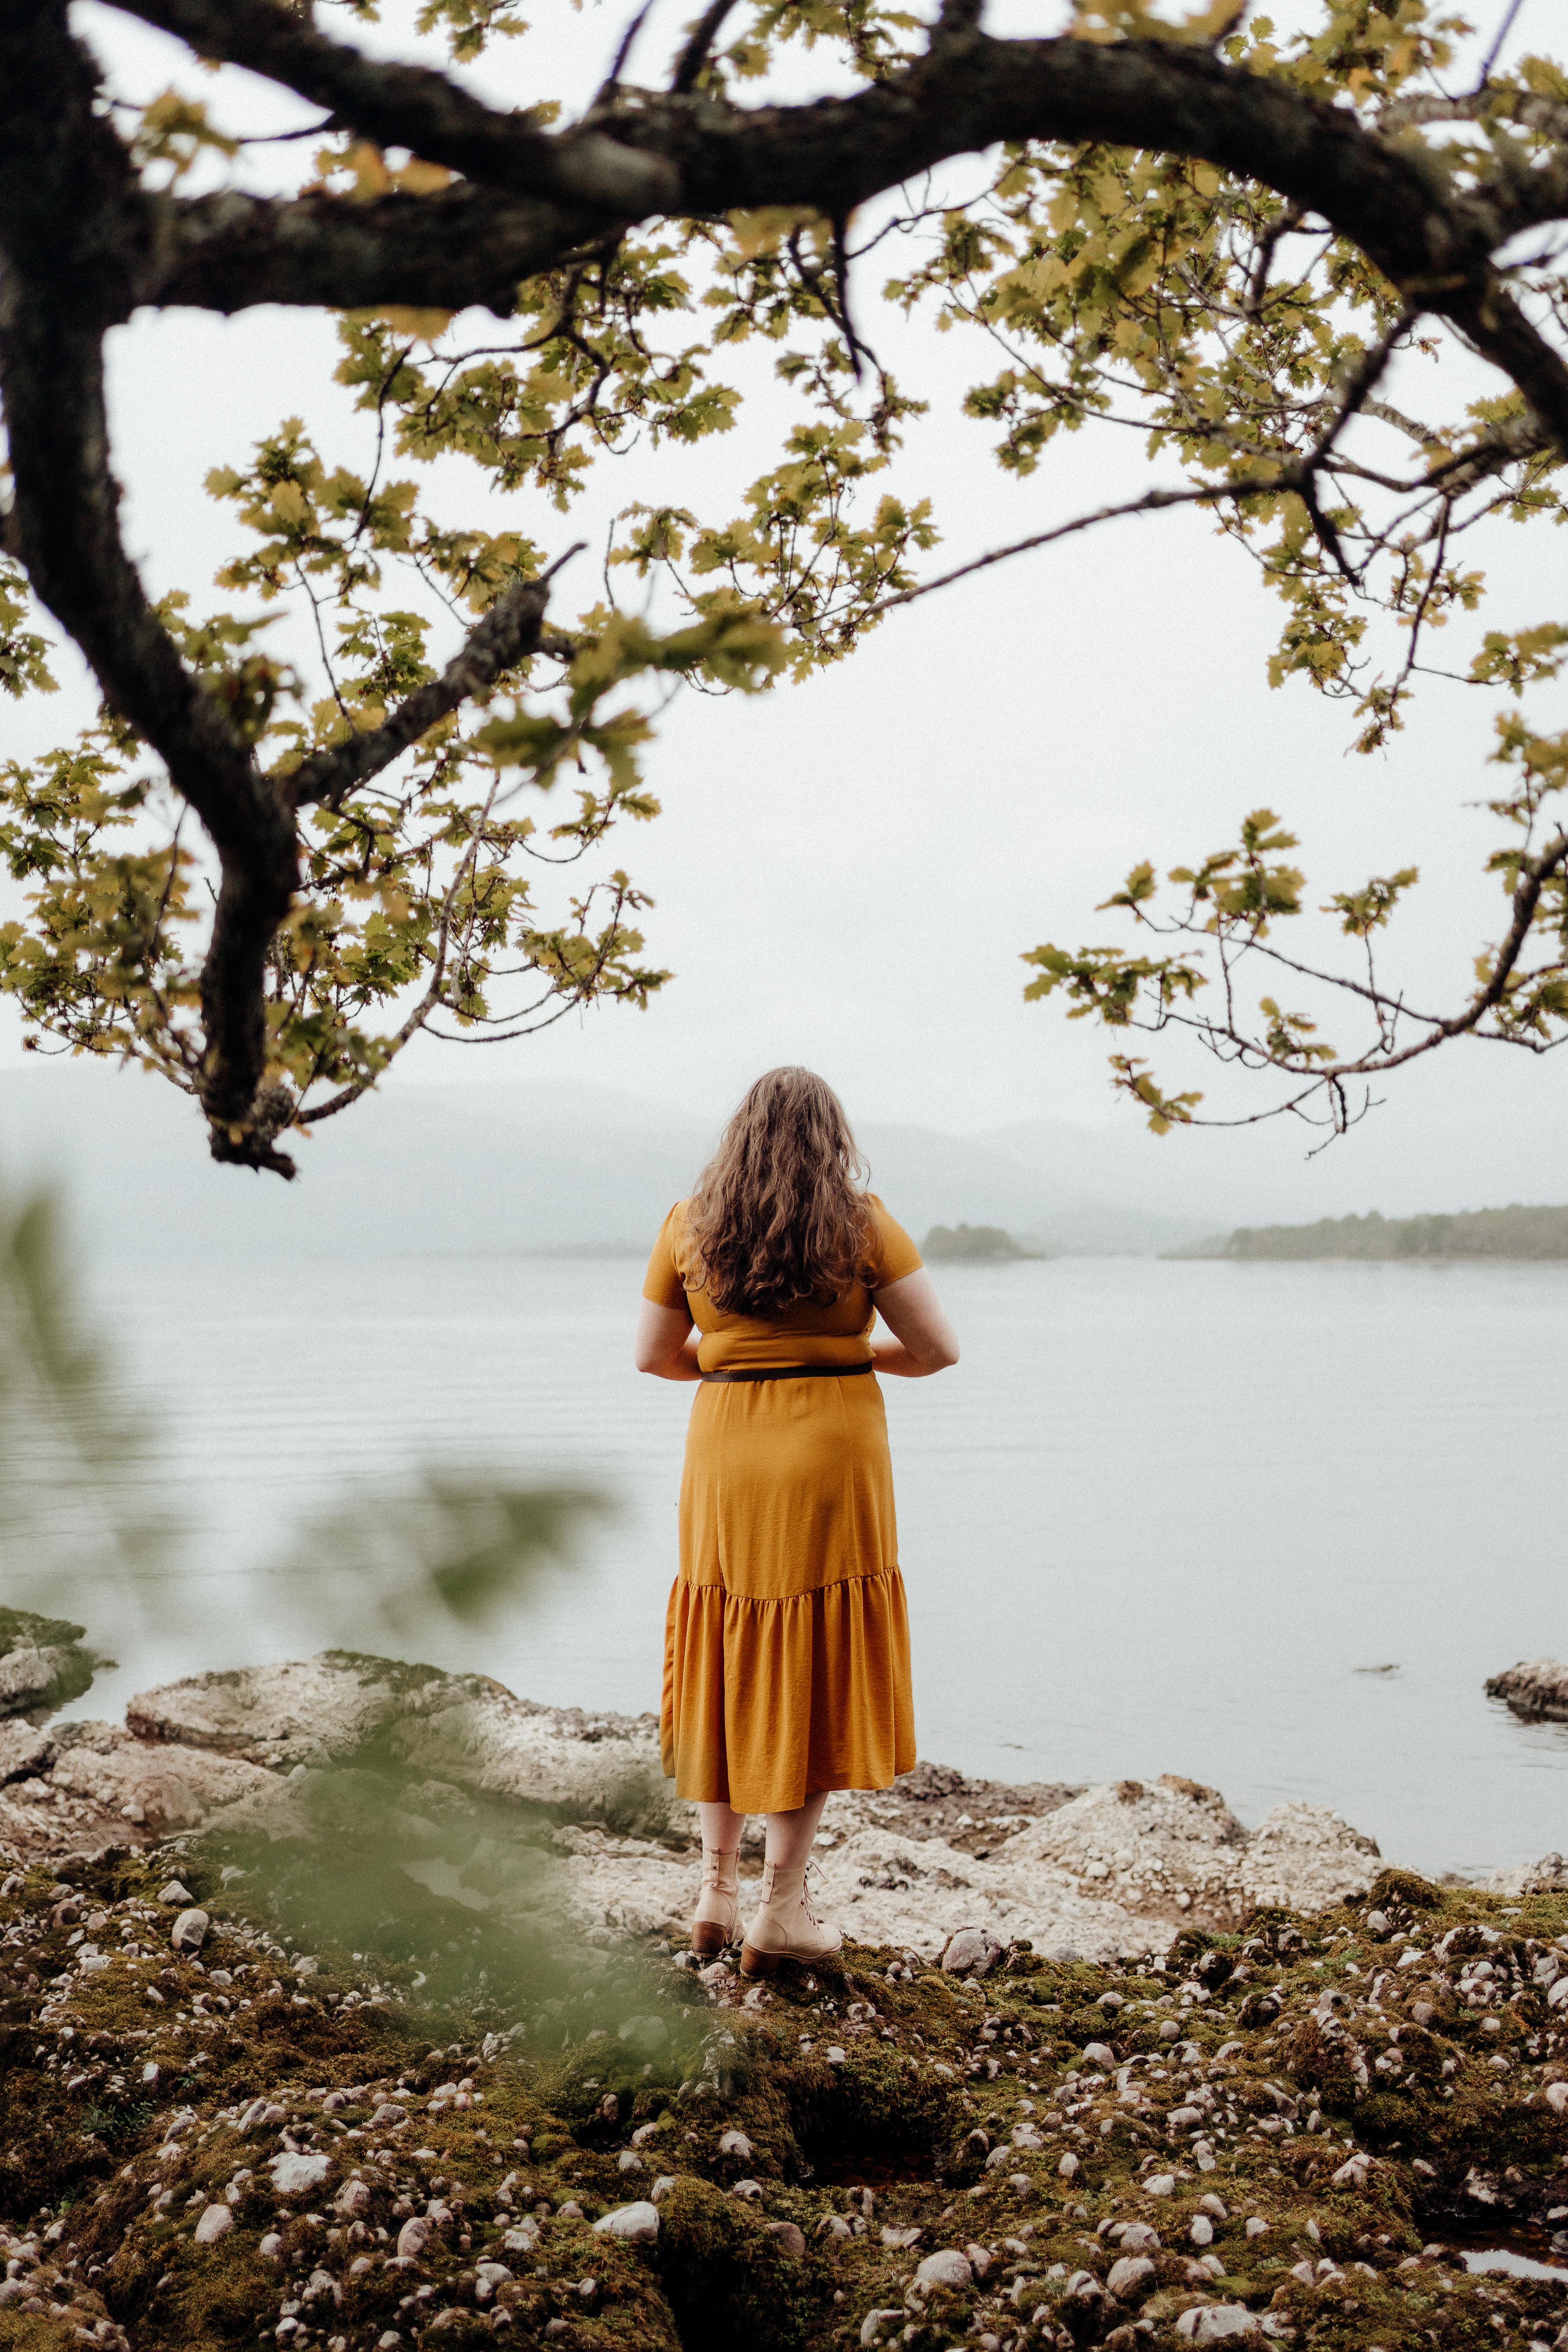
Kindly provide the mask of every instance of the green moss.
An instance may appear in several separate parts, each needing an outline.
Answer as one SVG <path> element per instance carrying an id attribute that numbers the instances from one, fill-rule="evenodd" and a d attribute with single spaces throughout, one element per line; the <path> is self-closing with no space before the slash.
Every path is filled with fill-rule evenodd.
<path id="1" fill-rule="evenodd" d="M 0 1910 L 21 1941 L 0 1953 L 0 2210 L 14 2231 L 45 2206 L 66 2223 L 48 2296 L 75 2317 L 0 2309 L 0 2346 L 74 2344 L 102 2315 L 143 2352 L 247 2346 L 294 2299 L 312 2337 L 368 2352 L 389 2329 L 434 2349 L 491 2334 L 473 2265 L 496 2252 L 515 2275 L 497 2291 L 520 2348 L 561 2320 L 582 2346 L 839 2352 L 872 2308 L 902 2310 L 911 2352 L 988 2331 L 1006 2341 L 1043 2305 L 1040 2339 L 1083 2328 L 1089 2314 L 1063 2299 L 1071 2272 L 1109 2273 L 1115 2221 L 1152 2221 L 1163 2241 L 1145 2333 L 1114 2352 L 1178 2352 L 1173 2320 L 1196 2296 L 1275 2306 L 1309 2345 L 1467 2352 L 1529 2312 L 1523 2288 L 1395 2267 L 1474 2211 L 1500 2229 L 1546 2208 L 1568 2135 L 1542 2096 L 1542 2068 L 1568 2069 L 1568 2037 L 1521 1965 L 1482 2012 L 1430 1983 L 1432 1951 L 1405 1971 L 1362 1929 L 1364 1903 L 1311 1920 L 1272 1916 L 1249 1939 L 1189 1936 L 1165 1971 L 1029 1960 L 970 1987 L 859 1946 L 814 1979 L 786 1970 L 754 2013 L 714 2003 L 690 1973 L 637 1953 L 556 1955 L 547 1995 L 525 1968 L 500 1987 L 457 1969 L 416 1991 L 395 1919 L 369 1963 L 310 1931 L 320 1973 L 296 1979 L 281 1938 L 310 1922 L 315 1882 L 291 1908 L 259 1867 L 225 1896 L 216 1849 L 187 1847 L 101 1870 L 82 1894 L 109 1913 L 95 1937 L 110 1952 L 124 1923 L 154 1956 L 58 1983 L 70 1928 L 52 1924 L 53 1881 L 34 1873 Z M 1514 1905 L 1453 1889 L 1437 1916 L 1504 1972 L 1568 1925 L 1568 1898 Z M 174 1864 L 215 1916 L 203 1971 L 166 1951 L 167 1912 L 147 1900 Z M 977 2242 L 995 2260 L 972 2290 L 905 2303 L 921 2253 Z M 266 2172 L 284 2132 L 330 2160 L 312 2210 L 279 2208 Z M 658 2174 L 669 2179 L 653 2248 L 595 2235 L 590 2223 L 609 2206 L 649 2194 Z M 470 1914 L 415 1891 L 413 1939 L 422 1950 L 468 1936 Z M 1223 2280 L 1189 2272 L 1199 2199 L 1215 2192 L 1229 2211 L 1214 2228 Z M 440 2219 L 413 2269 L 385 2265 L 403 2217 L 437 2198 Z M 202 2197 L 232 2196 L 235 2228 L 210 2249 L 188 2236 Z M 356 2239 L 332 2201 L 356 2165 L 369 2194 Z M 535 2203 L 551 2207 L 534 2247 L 503 2253 L 503 2234 Z M 1131 2108 L 1087 2041 L 1138 2063 Z M 1199 2090 L 1211 2155 L 1169 2113 Z M 403 2085 L 407 2126 L 372 2128 L 377 2101 Z M 1328 2257 L 1343 2277 L 1305 2287 L 1291 2267 Z M 240 2129 L 257 2098 L 282 2108 L 284 2124 Z M 330 2311 L 302 2299 L 321 2270 L 338 2283 Z M 1352 2146 L 1371 2160 L 1365 2182 L 1335 2180 Z M 472 2083 L 474 2105 L 436 2104 L 438 2085 Z M 163 2135 L 181 2106 L 195 2119 L 165 2156 Z M 1466 2202 L 1472 2168 L 1499 2204 Z M 1202 1964 L 1209 1956 L 1248 1971 L 1239 1985 Z"/>
<path id="2" fill-rule="evenodd" d="M 1447 1907 L 1449 1898 L 1446 1891 L 1412 1872 L 1388 1866 L 1380 1872 L 1359 1906 L 1365 1911 L 1404 1909 L 1412 1912 L 1441 1911 Z"/>
<path id="3" fill-rule="evenodd" d="M 757 2352 L 791 2352 L 806 2342 L 822 2287 L 817 2260 L 792 2255 L 748 2206 L 704 2181 L 690 2179 L 680 2182 L 661 2203 L 658 2266 L 687 2352 L 726 2352 L 742 2343 Z"/>

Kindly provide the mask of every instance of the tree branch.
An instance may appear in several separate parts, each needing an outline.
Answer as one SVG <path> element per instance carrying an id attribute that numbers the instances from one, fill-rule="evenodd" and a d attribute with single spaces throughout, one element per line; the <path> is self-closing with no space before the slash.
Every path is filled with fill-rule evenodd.
<path id="1" fill-rule="evenodd" d="M 99 317 L 103 250 L 138 205 L 122 151 L 99 135 L 91 64 L 68 34 L 63 0 L 0 19 L 0 375 L 15 489 L 6 540 L 26 565 L 35 591 L 83 649 L 111 704 L 162 755 L 174 786 L 197 812 L 219 855 L 222 880 L 200 989 L 207 1046 L 198 1082 L 216 1154 L 293 1172 L 266 1133 L 251 1149 L 254 1110 L 267 1055 L 261 986 L 268 950 L 290 904 L 297 872 L 293 825 L 225 712 L 185 667 L 171 637 L 153 613 L 119 536 L 119 490 L 110 468 Z"/>
<path id="2" fill-rule="evenodd" d="M 592 128 L 553 136 L 542 130 L 530 113 L 494 110 L 437 69 L 374 60 L 319 33 L 311 23 L 268 0 L 115 0 L 125 11 L 184 40 L 197 54 L 246 67 L 296 91 L 383 146 L 406 144 L 422 157 L 496 188 L 612 218 L 636 219 L 669 205 L 679 194 L 670 165 L 657 154 L 634 152 Z"/>
<path id="3" fill-rule="evenodd" d="M 1325 103 L 1282 81 L 1234 68 L 1204 49 L 1150 40 L 991 39 L 963 7 L 946 12 L 923 58 L 849 97 L 802 106 L 742 109 L 706 92 L 611 90 L 583 123 L 551 135 L 526 115 L 496 112 L 434 70 L 378 63 L 328 39 L 268 0 L 120 0 L 123 6 L 211 54 L 269 75 L 383 144 L 402 144 L 530 205 L 521 214 L 472 219 L 486 249 L 453 255 L 446 297 L 434 292 L 434 247 L 419 223 L 436 199 L 399 199 L 382 209 L 301 198 L 300 210 L 221 198 L 171 207 L 177 225 L 163 280 L 139 299 L 204 300 L 204 283 L 222 289 L 222 307 L 280 299 L 284 242 L 307 300 L 354 304 L 385 283 L 372 256 L 383 245 L 385 277 L 419 278 L 422 299 L 462 300 L 479 280 L 491 300 L 507 278 L 554 264 L 593 230 L 652 215 L 706 217 L 769 206 L 809 205 L 831 220 L 952 157 L 1007 141 L 1098 142 L 1194 158 L 1271 188 L 1358 246 L 1417 309 L 1447 317 L 1518 384 L 1562 446 L 1568 446 L 1568 368 L 1496 281 L 1490 250 L 1547 201 L 1515 184 L 1486 199 L 1455 194 L 1420 149 L 1384 140 L 1343 107 Z M 363 222 L 345 235 L 339 215 L 357 210 Z"/>
<path id="4" fill-rule="evenodd" d="M 352 736 L 347 742 L 313 755 L 281 781 L 293 808 L 320 803 L 337 809 L 354 788 L 386 766 L 464 701 L 485 691 L 503 673 L 537 648 L 549 594 L 549 572 L 540 579 L 519 583 L 496 601 L 439 677 L 414 691 L 382 727 Z"/>
<path id="5" fill-rule="evenodd" d="M 710 4 L 698 21 L 679 58 L 670 84 L 671 92 L 683 93 L 693 90 L 708 59 L 713 44 L 725 20 L 736 4 L 736 0 L 710 0 Z"/>
<path id="6" fill-rule="evenodd" d="M 262 303 L 314 308 L 364 309 L 394 304 L 454 310 L 479 304 L 501 318 L 511 317 L 521 279 L 555 267 L 604 234 L 602 217 L 459 182 L 422 198 L 395 194 L 362 203 L 322 194 L 275 200 L 229 191 L 169 205 L 172 231 L 135 289 L 134 299 L 162 307 L 196 307 L 228 315 Z"/>

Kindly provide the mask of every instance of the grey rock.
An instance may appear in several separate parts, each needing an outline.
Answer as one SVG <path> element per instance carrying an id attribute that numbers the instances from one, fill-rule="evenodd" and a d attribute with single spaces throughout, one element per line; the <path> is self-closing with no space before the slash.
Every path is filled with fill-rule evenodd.
<path id="1" fill-rule="evenodd" d="M 1504 1700 L 1512 1712 L 1526 1720 L 1568 1720 L 1568 1664 L 1552 1659 L 1541 1659 L 1531 1662 L 1522 1661 L 1486 1681 L 1486 1695 Z"/>
<path id="2" fill-rule="evenodd" d="M 167 1882 L 159 1891 L 157 1898 L 160 1904 L 173 1907 L 188 1907 L 194 1904 L 194 1896 L 179 1879 L 175 1878 Z"/>
<path id="3" fill-rule="evenodd" d="M 872 2347 L 881 2339 L 882 2331 L 892 2323 L 903 2323 L 906 2313 L 900 2308 L 884 2308 L 872 2309 L 863 2319 L 859 2333 L 859 2342 L 862 2347 Z"/>
<path id="4" fill-rule="evenodd" d="M 990 1971 L 1003 1953 L 1003 1947 L 994 1937 L 981 1927 L 963 1927 L 950 1937 L 942 1954 L 941 1966 L 946 1973 L 983 1976 Z"/>
<path id="5" fill-rule="evenodd" d="M 285 2151 L 269 2159 L 274 2192 L 278 2197 L 292 2197 L 305 2193 L 318 2187 L 326 2178 L 330 2169 L 330 2159 L 325 2154 Z"/>
<path id="6" fill-rule="evenodd" d="M 925 2257 L 917 2267 L 914 2276 L 916 2284 L 927 2288 L 939 2286 L 952 2289 L 967 2289 L 973 2284 L 973 2271 L 967 2257 L 955 2248 L 940 2249 Z"/>
<path id="7" fill-rule="evenodd" d="M 1232 2305 L 1201 2306 L 1180 2314 L 1175 2324 L 1177 2335 L 1185 2342 L 1200 2347 L 1247 2336 L 1258 2332 L 1259 2325 L 1257 2315 L 1243 2306 Z"/>
<path id="8" fill-rule="evenodd" d="M 85 1639 L 85 1628 L 8 1607 L 0 1612 L 0 1718 L 58 1707 L 89 1689 L 96 1663 L 80 1645 Z"/>
<path id="9" fill-rule="evenodd" d="M 1146 2254 L 1123 2255 L 1111 2266 L 1106 2284 L 1110 2294 L 1119 2300 L 1129 2301 L 1136 2300 L 1153 2284 L 1155 2274 L 1154 2263 Z"/>
<path id="10" fill-rule="evenodd" d="M 214 2201 L 206 2206 L 196 2221 L 193 2233 L 194 2242 L 204 2246 L 214 2244 L 234 2227 L 232 2211 L 226 2204 Z"/>
<path id="11" fill-rule="evenodd" d="M 424 2252 L 432 2233 L 431 2222 L 423 2217 L 414 2216 L 405 2221 L 400 2230 L 396 2244 L 397 2254 L 401 2258 L 417 2261 Z"/>
<path id="12" fill-rule="evenodd" d="M 22 1720 L 0 1720 L 0 1784 L 46 1773 L 58 1754 L 56 1744 L 40 1730 Z"/>
<path id="13" fill-rule="evenodd" d="M 195 1953 L 201 1949 L 211 1924 L 209 1915 L 201 1907 L 190 1907 L 178 1914 L 171 1930 L 170 1944 L 175 1950 Z"/>
<path id="14" fill-rule="evenodd" d="M 795 2223 L 782 2220 L 768 2222 L 765 2226 L 768 2234 L 773 2237 L 784 2251 L 793 2256 L 803 2256 L 805 2251 L 805 2240 L 803 2232 Z"/>
<path id="15" fill-rule="evenodd" d="M 592 2224 L 595 2232 L 632 2242 L 650 2242 L 658 2238 L 660 2216 L 652 2202 L 640 2200 L 612 2210 Z"/>
<path id="16" fill-rule="evenodd" d="M 720 2139 L 719 2152 L 721 2156 L 731 2157 L 743 2164 L 751 2162 L 753 2155 L 752 2144 L 745 2133 L 738 2129 L 726 2130 Z"/>

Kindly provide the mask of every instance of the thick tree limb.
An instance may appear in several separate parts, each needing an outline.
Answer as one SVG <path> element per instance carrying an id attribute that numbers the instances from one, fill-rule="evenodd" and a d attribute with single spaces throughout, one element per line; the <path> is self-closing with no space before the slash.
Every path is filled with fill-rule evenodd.
<path id="1" fill-rule="evenodd" d="M 453 310 L 479 304 L 508 318 L 521 278 L 549 268 L 603 232 L 600 218 L 464 183 L 428 196 L 390 195 L 362 203 L 321 194 L 280 201 L 226 192 L 179 205 L 156 265 L 137 287 L 135 299 L 163 307 L 190 306 L 231 314 L 261 303 L 354 310 L 394 304 Z"/>
<path id="2" fill-rule="evenodd" d="M 563 137 L 546 133 L 528 113 L 499 113 L 435 69 L 376 61 L 319 33 L 308 20 L 266 0 L 121 0 L 131 13 L 185 40 L 199 55 L 246 66 L 328 110 L 380 145 L 407 144 L 422 157 L 499 189 L 613 218 L 637 218 L 677 205 L 679 191 L 671 165 L 657 153 L 637 152 L 590 129 Z"/>
<path id="3" fill-rule="evenodd" d="M 83 649 L 111 704 L 160 751 L 174 783 L 196 811 L 220 856 L 221 883 L 201 991 L 207 1049 L 197 1084 L 216 1139 L 237 1149 L 250 1118 L 266 1057 L 261 979 L 272 939 L 289 907 L 296 872 L 293 824 L 225 713 L 188 670 L 150 605 L 119 535 L 119 490 L 110 468 L 100 341 L 104 257 L 125 217 L 138 219 L 137 193 L 118 143 L 105 138 L 91 109 L 95 86 L 89 61 L 69 37 L 61 0 L 0 16 L 0 377 L 15 487 L 6 541 L 26 565 L 36 592 Z M 258 1163 L 293 1172 L 265 1139 Z"/>
<path id="4" fill-rule="evenodd" d="M 294 808 L 320 803 L 336 809 L 355 787 L 385 767 L 463 702 L 486 690 L 500 675 L 537 647 L 549 595 L 548 579 L 520 583 L 496 601 L 441 676 L 414 691 L 382 727 L 355 735 L 340 746 L 314 754 L 282 781 Z"/>
<path id="5" fill-rule="evenodd" d="M 1490 255 L 1518 226 L 1568 208 L 1568 173 L 1539 172 L 1479 199 L 1456 195 L 1417 149 L 1384 141 L 1346 109 L 1225 63 L 1205 49 L 1158 42 L 990 39 L 963 8 L 944 14 L 924 58 L 847 99 L 749 110 L 701 93 L 614 91 L 583 125 L 548 135 L 527 116 L 497 114 L 435 70 L 374 63 L 288 16 L 271 0 L 120 0 L 122 5 L 209 53 L 269 74 L 383 144 L 400 143 L 530 205 L 511 215 L 475 211 L 442 293 L 429 205 L 447 204 L 440 227 L 451 228 L 455 198 L 393 200 L 379 208 L 303 199 L 294 205 L 226 198 L 174 208 L 174 250 L 142 299 L 205 301 L 224 309 L 282 299 L 291 273 L 301 300 L 352 306 L 379 300 L 499 301 L 507 281 L 560 260 L 597 226 L 654 215 L 717 216 L 735 209 L 805 205 L 833 219 L 952 157 L 1006 141 L 1093 141 L 1201 159 L 1273 190 L 1324 219 L 1368 255 L 1415 308 L 1447 317 L 1520 387 L 1562 446 L 1568 447 L 1568 366 L 1497 283 Z"/>

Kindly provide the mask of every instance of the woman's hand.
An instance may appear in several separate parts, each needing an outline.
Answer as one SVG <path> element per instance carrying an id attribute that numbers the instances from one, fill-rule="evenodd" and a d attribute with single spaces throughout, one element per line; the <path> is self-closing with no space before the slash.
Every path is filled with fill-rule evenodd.
<path id="1" fill-rule="evenodd" d="M 634 1360 L 638 1371 L 673 1381 L 697 1381 L 700 1375 L 696 1355 L 700 1337 L 686 1307 L 666 1307 L 645 1299 L 641 1305 L 634 1345 Z"/>
<path id="2" fill-rule="evenodd" d="M 922 1378 L 957 1363 L 960 1350 L 957 1337 L 942 1308 L 929 1274 L 922 1268 L 875 1293 L 875 1306 L 893 1338 L 875 1337 L 871 1354 L 877 1373 Z"/>

